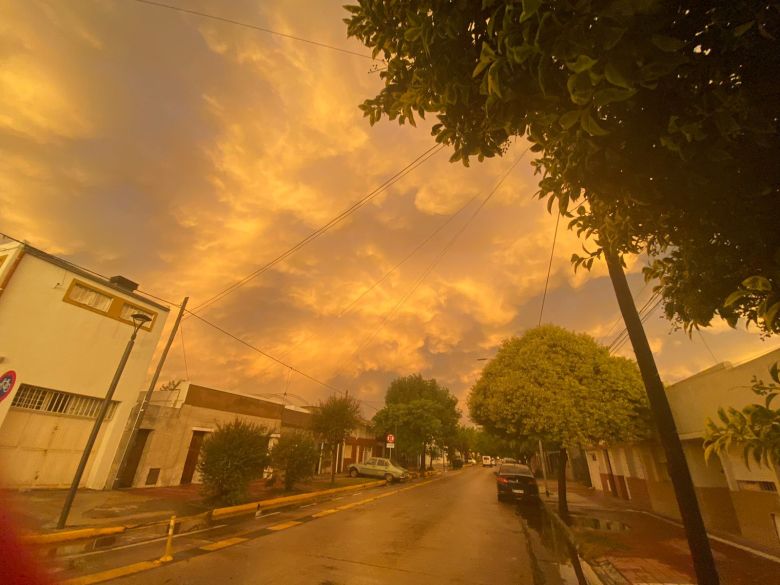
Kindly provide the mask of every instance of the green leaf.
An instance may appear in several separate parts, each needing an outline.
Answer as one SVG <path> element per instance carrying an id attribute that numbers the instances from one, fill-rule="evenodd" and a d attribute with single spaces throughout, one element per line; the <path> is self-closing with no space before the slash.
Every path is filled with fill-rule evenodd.
<path id="1" fill-rule="evenodd" d="M 619 69 L 616 65 L 610 62 L 605 67 L 605 75 L 608 82 L 616 86 L 628 89 L 633 89 L 633 84 L 626 74 Z"/>
<path id="2" fill-rule="evenodd" d="M 576 73 L 579 73 L 590 70 L 597 62 L 597 60 L 593 59 L 589 56 L 584 54 L 577 57 L 576 61 L 567 63 L 567 67 L 572 71 Z"/>
<path id="3" fill-rule="evenodd" d="M 637 93 L 637 89 L 607 88 L 606 89 L 600 90 L 595 93 L 593 97 L 593 101 L 596 106 L 603 106 L 610 103 L 624 101 L 631 98 Z"/>
<path id="4" fill-rule="evenodd" d="M 541 4 L 541 0 L 523 0 L 522 2 L 523 10 L 520 19 L 520 23 L 522 23 L 534 16 L 538 11 Z"/>
<path id="5" fill-rule="evenodd" d="M 752 27 L 755 21 L 752 20 L 738 26 L 734 30 L 734 37 L 740 37 Z"/>
<path id="6" fill-rule="evenodd" d="M 777 383 L 780 384 L 780 364 L 776 361 L 770 368 L 770 375 L 773 380 Z"/>
<path id="7" fill-rule="evenodd" d="M 579 120 L 580 114 L 580 110 L 572 110 L 567 112 L 560 117 L 558 121 L 561 127 L 568 131 Z"/>
<path id="8" fill-rule="evenodd" d="M 491 66 L 488 71 L 488 95 L 495 95 L 499 97 L 503 97 L 500 83 L 499 74 L 500 67 L 498 62 L 494 62 Z"/>
<path id="9" fill-rule="evenodd" d="M 581 112 L 580 122 L 581 128 L 592 136 L 601 136 L 609 134 L 609 132 L 600 126 L 592 116 L 590 110 L 591 109 L 586 109 Z"/>
<path id="10" fill-rule="evenodd" d="M 752 291 L 769 292 L 772 290 L 772 286 L 769 280 L 762 276 L 753 276 L 746 279 L 742 282 L 742 286 Z"/>
<path id="11" fill-rule="evenodd" d="M 593 89 L 587 71 L 570 75 L 567 81 L 567 87 L 569 91 L 572 102 L 579 105 L 585 105 L 589 103 L 593 94 Z"/>
<path id="12" fill-rule="evenodd" d="M 407 29 L 404 33 L 404 39 L 408 41 L 412 42 L 416 40 L 421 37 L 422 31 L 422 27 L 412 27 Z"/>
<path id="13" fill-rule="evenodd" d="M 673 52 L 677 51 L 685 46 L 687 42 L 675 38 L 662 35 L 652 35 L 651 40 L 652 44 L 664 52 Z"/>
<path id="14" fill-rule="evenodd" d="M 727 296 L 723 303 L 723 307 L 729 307 L 733 305 L 738 301 L 751 293 L 745 289 L 740 289 L 733 292 Z"/>
<path id="15" fill-rule="evenodd" d="M 497 57 L 495 52 L 487 42 L 483 42 L 481 49 L 480 59 L 472 74 L 472 77 L 477 77 L 481 73 L 495 61 Z"/>
<path id="16" fill-rule="evenodd" d="M 775 321 L 780 317 L 780 301 L 770 306 L 764 315 L 764 319 L 769 330 L 773 330 Z"/>

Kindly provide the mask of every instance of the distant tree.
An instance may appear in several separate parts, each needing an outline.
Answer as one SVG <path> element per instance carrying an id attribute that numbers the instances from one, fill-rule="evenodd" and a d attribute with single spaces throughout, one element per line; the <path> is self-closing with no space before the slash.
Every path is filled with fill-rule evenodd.
<path id="1" fill-rule="evenodd" d="M 751 460 L 764 466 L 780 465 L 780 408 L 773 408 L 772 403 L 780 393 L 780 373 L 776 362 L 770 369 L 771 382 L 767 384 L 754 376 L 752 382 L 752 389 L 755 394 L 763 398 L 763 403 L 751 404 L 740 410 L 732 408 L 725 409 L 720 408 L 718 412 L 719 421 L 708 420 L 706 427 L 704 445 L 706 459 L 710 458 L 713 453 L 726 454 L 731 446 L 741 447 L 745 463 L 749 466 Z"/>
<path id="2" fill-rule="evenodd" d="M 391 383 L 385 395 L 385 407 L 376 413 L 373 419 L 374 428 L 381 433 L 394 433 L 399 451 L 406 454 L 421 454 L 421 469 L 424 469 L 426 449 L 435 442 L 441 446 L 448 445 L 456 436 L 458 422 L 461 416 L 457 406 L 457 399 L 434 379 L 425 379 L 419 374 L 396 378 Z"/>
<path id="3" fill-rule="evenodd" d="M 215 432 L 208 435 L 203 442 L 197 467 L 201 475 L 204 493 L 210 501 L 224 505 L 231 505 L 241 503 L 246 500 L 248 487 L 250 482 L 261 477 L 269 462 L 268 447 L 271 433 L 264 427 L 237 419 L 232 422 L 218 426 Z"/>
<path id="4" fill-rule="evenodd" d="M 331 448 L 331 483 L 335 483 L 336 465 L 336 458 L 338 446 L 342 444 L 354 429 L 358 427 L 361 421 L 360 412 L 360 404 L 356 399 L 346 396 L 331 395 L 328 399 L 320 403 L 317 409 L 313 412 L 312 421 L 312 430 L 328 442 Z"/>
<path id="5" fill-rule="evenodd" d="M 471 418 L 492 433 L 518 439 L 542 439 L 559 445 L 559 510 L 562 518 L 568 518 L 565 469 L 568 449 L 580 445 L 591 445 L 599 442 L 616 443 L 644 436 L 647 431 L 648 412 L 642 382 L 636 365 L 628 359 L 610 356 L 606 348 L 587 335 L 574 333 L 556 326 L 542 326 L 528 331 L 520 338 L 515 337 L 504 341 L 497 355 L 485 367 L 481 376 L 472 389 L 468 401 Z"/>
<path id="6" fill-rule="evenodd" d="M 565 2 L 549 0 L 363 1 L 348 7 L 347 31 L 387 61 L 379 92 L 360 106 L 372 125 L 384 117 L 402 124 L 433 114 L 438 119 L 430 130 L 437 142 L 452 146 L 452 162 L 502 155 L 517 135 L 530 141 L 540 179 L 538 196 L 570 218 L 570 227 L 593 239 L 585 255 L 573 259 L 588 268 L 606 247 L 619 254 L 646 251 L 655 258 L 647 277 L 657 277 L 667 316 L 684 327 L 707 326 L 716 315 L 733 324 L 740 317 L 757 322 L 766 334 L 780 332 L 780 200 L 780 104 L 776 81 L 780 76 L 780 11 L 775 0 L 682 1 L 674 2 L 643 1 Z"/>
<path id="7" fill-rule="evenodd" d="M 281 435 L 278 441 L 271 451 L 271 458 L 274 468 L 284 471 L 284 486 L 286 491 L 291 491 L 296 483 L 312 477 L 319 458 L 319 451 L 313 438 L 309 433 L 302 431 L 289 431 Z"/>

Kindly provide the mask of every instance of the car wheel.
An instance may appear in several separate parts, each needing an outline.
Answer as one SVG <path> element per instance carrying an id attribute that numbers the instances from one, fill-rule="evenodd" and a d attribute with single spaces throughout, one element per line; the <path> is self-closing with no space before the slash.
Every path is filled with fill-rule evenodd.
<path id="1" fill-rule="evenodd" d="M 359 474 L 357 469 L 353 468 L 349 470 L 349 473 L 350 477 L 354 478 L 358 477 Z"/>
<path id="2" fill-rule="evenodd" d="M 390 482 L 391 484 L 393 480 L 393 476 L 390 473 L 386 473 L 384 476 L 385 481 L 389 484 Z"/>
<path id="3" fill-rule="evenodd" d="M 497 495 L 497 501 L 499 502 L 503 502 L 504 500 L 503 494 L 499 493 Z"/>

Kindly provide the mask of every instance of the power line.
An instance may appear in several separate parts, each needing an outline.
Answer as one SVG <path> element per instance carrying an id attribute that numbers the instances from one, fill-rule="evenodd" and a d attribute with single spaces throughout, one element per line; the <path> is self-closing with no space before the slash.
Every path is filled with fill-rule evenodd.
<path id="1" fill-rule="evenodd" d="M 648 309 L 644 316 L 641 317 L 641 323 L 645 323 L 646 321 L 655 310 L 659 306 L 663 303 L 663 299 L 662 297 L 657 300 L 653 306 Z M 630 338 L 626 333 L 624 338 L 613 348 L 609 352 L 613 354 L 617 352 Z"/>
<path id="2" fill-rule="evenodd" d="M 196 10 L 186 8 L 152 0 L 133 0 L 138 3 L 179 12 L 213 20 L 238 26 L 266 33 L 272 35 L 309 44 L 315 46 L 374 61 L 382 61 L 369 55 L 350 50 L 290 34 L 277 31 L 264 27 Z"/>
<path id="3" fill-rule="evenodd" d="M 627 329 L 624 327 L 616 337 L 610 343 L 608 347 L 610 350 L 620 342 L 627 336 Z M 658 298 L 658 293 L 653 293 L 639 310 L 638 312 L 641 317 L 648 308 L 650 304 Z"/>
<path id="4" fill-rule="evenodd" d="M 719 361 L 711 349 L 704 336 L 700 329 L 697 328 L 696 331 L 704 345 L 707 350 L 712 358 L 716 366 L 719 362 Z"/>
<path id="5" fill-rule="evenodd" d="M 383 282 L 394 272 L 430 241 L 449 224 L 475 200 L 475 195 L 453 214 L 451 215 L 443 222 L 430 234 L 420 242 L 400 261 L 396 264 L 380 278 L 367 288 L 350 303 L 339 315 L 340 318 L 346 314 L 370 292 Z"/>
<path id="6" fill-rule="evenodd" d="M 410 290 L 384 315 L 378 327 L 375 328 L 367 339 L 360 343 L 351 356 L 350 360 L 357 356 L 359 352 L 370 344 L 384 328 L 387 323 L 416 291 L 425 279 L 435 268 L 455 243 L 462 233 L 466 230 L 508 177 L 521 161 L 530 148 L 526 149 L 502 176 L 493 188 L 472 213 L 472 214 L 460 228 L 445 245 L 434 259 L 426 268 L 417 279 Z M 335 371 L 340 372 L 343 366 Z"/>
<path id="7" fill-rule="evenodd" d="M 322 386 L 338 392 L 343 391 L 332 385 L 322 381 L 279 359 L 257 347 L 245 340 L 231 333 L 223 328 L 188 310 L 185 311 L 205 324 L 209 326 L 251 349 L 267 358 L 272 360 L 280 364 L 306 378 Z"/>
<path id="8" fill-rule="evenodd" d="M 556 219 L 554 233 L 549 261 L 544 289 L 540 311 L 538 325 L 541 326 L 543 314 L 548 288 L 555 248 L 561 212 L 559 208 Z"/>
<path id="9" fill-rule="evenodd" d="M 179 333 L 181 345 L 183 359 L 185 370 L 186 379 L 190 381 L 190 377 L 188 368 L 188 364 L 185 345 L 183 330 L 183 326 L 180 321 L 179 328 Z"/>
<path id="10" fill-rule="evenodd" d="M 220 300 L 287 258 L 312 241 L 316 239 L 349 216 L 405 176 L 417 168 L 443 149 L 443 145 L 438 144 L 427 149 L 410 163 L 386 180 L 379 186 L 310 234 L 293 246 L 269 262 L 255 270 L 243 278 L 229 286 L 187 312 L 193 314 Z"/>

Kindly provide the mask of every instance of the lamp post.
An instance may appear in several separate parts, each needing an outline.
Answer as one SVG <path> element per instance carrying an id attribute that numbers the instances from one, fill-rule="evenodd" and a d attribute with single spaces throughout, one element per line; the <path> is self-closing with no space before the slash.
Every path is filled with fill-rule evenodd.
<path id="1" fill-rule="evenodd" d="M 138 331 L 144 324 L 150 321 L 150 317 L 142 313 L 136 313 L 131 316 L 134 324 L 133 332 L 118 365 L 108 390 L 103 400 L 80 460 L 56 527 L 60 529 L 65 527 L 79 485 L 101 426 L 135 342 Z"/>

